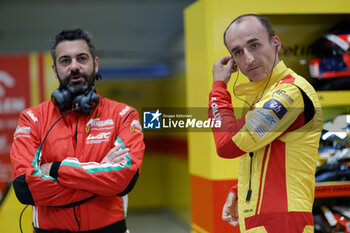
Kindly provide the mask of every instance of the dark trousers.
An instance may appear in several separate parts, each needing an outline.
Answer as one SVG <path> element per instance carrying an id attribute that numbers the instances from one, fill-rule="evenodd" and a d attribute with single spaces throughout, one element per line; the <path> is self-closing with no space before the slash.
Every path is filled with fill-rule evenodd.
<path id="1" fill-rule="evenodd" d="M 86 231 L 79 231 L 79 233 L 125 233 L 127 229 L 125 220 L 120 220 L 122 221 L 117 222 L 106 227 L 105 227 L 98 229 Z M 74 233 L 74 232 L 66 230 L 46 230 L 42 229 L 34 228 L 34 233 Z"/>

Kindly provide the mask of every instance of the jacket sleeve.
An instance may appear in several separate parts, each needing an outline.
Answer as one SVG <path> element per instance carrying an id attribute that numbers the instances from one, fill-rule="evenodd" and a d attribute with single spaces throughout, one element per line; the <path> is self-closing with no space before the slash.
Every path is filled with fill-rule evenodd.
<path id="1" fill-rule="evenodd" d="M 242 155 L 246 153 L 255 151 L 269 144 L 274 140 L 286 132 L 290 131 L 303 125 L 304 124 L 303 107 L 303 98 L 299 88 L 292 84 L 288 83 L 284 83 L 270 88 L 260 101 L 241 119 L 236 119 L 234 115 L 233 108 L 231 102 L 231 97 L 226 89 L 226 85 L 223 81 L 218 81 L 213 83 L 213 88 L 209 96 L 209 117 L 221 120 L 221 128 L 212 128 L 216 145 L 218 155 L 225 158 L 234 158 Z"/>
<path id="2" fill-rule="evenodd" d="M 15 133 L 11 151 L 11 158 L 13 181 L 13 186 L 17 197 L 20 203 L 41 206 L 63 206 L 83 201 L 93 197 L 94 194 L 86 191 L 78 190 L 69 188 L 58 183 L 56 179 L 42 174 L 38 166 L 38 161 L 40 156 L 38 148 L 41 142 L 38 126 L 39 122 L 34 122 L 23 113 L 21 113 Z"/>
<path id="3" fill-rule="evenodd" d="M 129 148 L 129 152 L 126 157 L 128 161 L 121 163 L 113 163 L 81 162 L 75 158 L 65 158 L 56 169 L 59 183 L 69 188 L 73 188 L 83 190 L 105 196 L 116 195 L 122 196 L 131 191 L 135 184 L 140 172 L 143 156 L 145 146 L 144 146 L 142 129 L 139 120 L 138 114 L 136 110 L 133 110 L 124 121 L 120 122 L 116 143 L 121 143 L 123 148 Z"/>

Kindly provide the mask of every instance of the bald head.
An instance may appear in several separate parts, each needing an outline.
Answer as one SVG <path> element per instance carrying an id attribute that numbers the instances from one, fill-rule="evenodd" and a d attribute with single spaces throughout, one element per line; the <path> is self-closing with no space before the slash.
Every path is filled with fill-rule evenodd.
<path id="1" fill-rule="evenodd" d="M 244 14 L 246 15 L 241 15 L 233 20 L 227 28 L 224 33 L 224 35 L 223 37 L 225 46 L 227 47 L 226 39 L 226 35 L 229 30 L 233 24 L 239 24 L 243 21 L 248 18 L 254 17 L 255 18 L 259 21 L 261 25 L 267 33 L 269 38 L 272 39 L 275 35 L 274 29 L 273 31 L 270 21 L 269 20 L 269 19 L 264 16 L 256 14 Z"/>
<path id="2" fill-rule="evenodd" d="M 238 18 L 232 23 L 230 25 L 226 31 L 225 36 L 225 44 L 238 68 L 244 75 L 248 77 L 250 81 L 256 82 L 264 80 L 269 74 L 275 65 L 279 62 L 278 53 L 281 47 L 280 39 L 276 36 L 270 36 L 274 35 L 272 30 L 265 28 L 271 28 L 269 23 L 266 25 L 261 23 L 261 16 L 257 17 L 256 15 L 246 15 Z"/>

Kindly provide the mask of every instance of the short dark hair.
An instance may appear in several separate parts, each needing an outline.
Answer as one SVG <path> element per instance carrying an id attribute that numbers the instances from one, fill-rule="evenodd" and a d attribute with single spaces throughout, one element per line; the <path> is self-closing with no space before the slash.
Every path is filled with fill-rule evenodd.
<path id="1" fill-rule="evenodd" d="M 92 38 L 90 34 L 80 28 L 72 28 L 74 29 L 69 29 L 63 30 L 55 36 L 55 38 L 52 43 L 51 51 L 51 55 L 54 62 L 55 64 L 56 60 L 56 48 L 59 43 L 66 40 L 72 41 L 75 40 L 79 40 L 81 39 L 85 41 L 89 47 L 92 57 L 95 58 L 96 56 L 96 52 L 95 47 L 92 42 Z"/>
<path id="2" fill-rule="evenodd" d="M 275 33 L 272 27 L 271 23 L 268 18 L 262 15 L 256 14 L 245 14 L 239 16 L 232 21 L 226 29 L 223 36 L 224 36 L 224 43 L 227 48 L 226 39 L 226 34 L 231 25 L 236 22 L 240 22 L 242 18 L 250 16 L 252 16 L 258 19 L 259 21 L 265 29 L 269 36 L 270 40 L 275 36 Z"/>

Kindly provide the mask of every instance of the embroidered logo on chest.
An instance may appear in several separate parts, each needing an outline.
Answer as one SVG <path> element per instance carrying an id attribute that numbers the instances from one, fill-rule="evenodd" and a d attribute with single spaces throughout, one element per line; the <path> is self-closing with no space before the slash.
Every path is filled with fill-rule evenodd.
<path id="1" fill-rule="evenodd" d="M 104 120 L 100 120 L 100 118 L 97 118 L 89 120 L 87 124 L 86 125 L 86 132 L 89 132 L 93 130 L 109 130 L 113 128 L 114 126 L 114 121 L 111 119 Z"/>
<path id="2" fill-rule="evenodd" d="M 97 134 L 92 134 L 92 133 L 88 135 L 87 139 L 86 144 L 92 144 L 104 142 L 109 141 L 110 139 L 111 132 L 105 132 Z"/>

